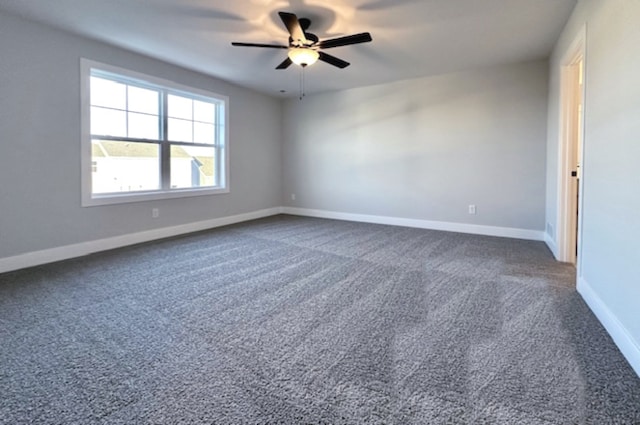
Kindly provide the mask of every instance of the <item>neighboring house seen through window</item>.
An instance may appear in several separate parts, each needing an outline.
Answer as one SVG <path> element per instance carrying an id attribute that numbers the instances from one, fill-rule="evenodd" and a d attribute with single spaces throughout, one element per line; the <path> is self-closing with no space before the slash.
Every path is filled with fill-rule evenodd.
<path id="1" fill-rule="evenodd" d="M 83 202 L 85 206 L 228 192 L 227 117 L 228 101 L 226 97 L 179 85 L 172 82 L 82 59 L 83 91 Z"/>

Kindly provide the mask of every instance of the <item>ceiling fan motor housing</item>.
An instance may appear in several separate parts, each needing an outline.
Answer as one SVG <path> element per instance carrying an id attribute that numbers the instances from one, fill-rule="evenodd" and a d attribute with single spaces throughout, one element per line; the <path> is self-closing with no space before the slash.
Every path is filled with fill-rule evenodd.
<path id="1" fill-rule="evenodd" d="M 290 46 L 301 47 L 310 47 L 318 43 L 319 39 L 316 35 L 312 33 L 304 32 L 304 35 L 306 39 L 306 43 L 299 40 L 294 41 L 292 37 L 289 37 L 289 42 Z"/>

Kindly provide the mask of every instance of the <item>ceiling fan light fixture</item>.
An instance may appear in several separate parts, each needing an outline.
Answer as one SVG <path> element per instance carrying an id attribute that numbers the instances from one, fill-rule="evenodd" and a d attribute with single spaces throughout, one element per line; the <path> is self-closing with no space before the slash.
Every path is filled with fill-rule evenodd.
<path id="1" fill-rule="evenodd" d="M 319 57 L 319 53 L 315 50 L 310 48 L 300 47 L 291 47 L 288 51 L 288 56 L 292 62 L 303 67 L 305 67 L 313 64 L 317 61 Z"/>

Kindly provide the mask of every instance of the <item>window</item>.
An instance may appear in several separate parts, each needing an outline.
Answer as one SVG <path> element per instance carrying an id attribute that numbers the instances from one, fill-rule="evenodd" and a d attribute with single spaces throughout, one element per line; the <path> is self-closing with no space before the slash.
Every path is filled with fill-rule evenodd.
<path id="1" fill-rule="evenodd" d="M 228 99 L 222 96 L 179 85 L 172 82 L 83 59 L 82 64 L 82 206 L 87 206 L 228 192 L 228 128 L 227 121 Z"/>

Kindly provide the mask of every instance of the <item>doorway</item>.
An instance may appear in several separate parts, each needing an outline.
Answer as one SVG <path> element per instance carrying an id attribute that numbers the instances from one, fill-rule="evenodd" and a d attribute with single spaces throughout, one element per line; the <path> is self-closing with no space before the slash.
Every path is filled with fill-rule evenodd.
<path id="1" fill-rule="evenodd" d="M 578 265 L 580 256 L 580 240 L 583 175 L 583 147 L 585 74 L 584 57 L 585 38 L 583 31 L 573 43 L 561 64 L 561 135 L 559 156 L 558 227 L 559 260 Z"/>

